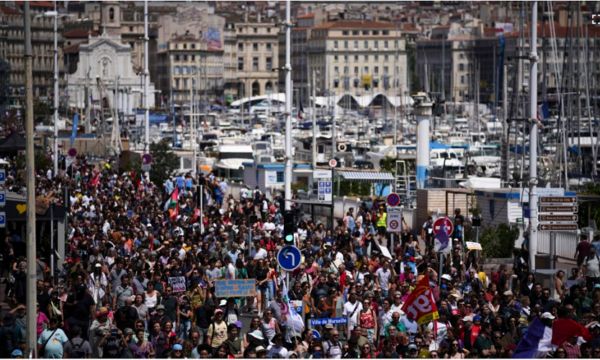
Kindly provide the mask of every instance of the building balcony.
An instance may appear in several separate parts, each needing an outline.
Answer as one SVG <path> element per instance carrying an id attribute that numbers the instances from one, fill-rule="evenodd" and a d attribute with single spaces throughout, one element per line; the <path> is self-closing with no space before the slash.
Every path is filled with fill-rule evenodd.
<path id="1" fill-rule="evenodd" d="M 235 41 L 233 42 L 237 41 L 237 36 L 235 35 L 229 35 L 225 34 L 224 37 L 224 41 Z"/>

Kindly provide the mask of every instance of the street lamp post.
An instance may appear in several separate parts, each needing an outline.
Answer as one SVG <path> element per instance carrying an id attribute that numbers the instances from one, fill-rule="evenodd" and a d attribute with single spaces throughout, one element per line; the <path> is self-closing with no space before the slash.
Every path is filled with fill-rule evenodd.
<path id="1" fill-rule="evenodd" d="M 59 108 L 59 77 L 58 54 L 58 19 L 73 16 L 69 14 L 59 14 L 57 10 L 57 3 L 55 0 L 54 5 L 54 11 L 49 11 L 42 14 L 36 15 L 36 18 L 49 17 L 54 19 L 54 96 L 53 98 L 54 102 L 54 111 L 53 116 L 54 120 L 53 149 L 54 156 L 53 157 L 53 176 L 57 176 L 58 172 L 58 126 L 59 116 L 58 112 Z"/>

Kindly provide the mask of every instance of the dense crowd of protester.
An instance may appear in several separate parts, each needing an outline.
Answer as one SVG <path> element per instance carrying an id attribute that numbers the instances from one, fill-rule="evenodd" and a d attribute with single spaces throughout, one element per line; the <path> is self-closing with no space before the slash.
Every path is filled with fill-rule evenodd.
<path id="1" fill-rule="evenodd" d="M 1 317 L 0 356 L 22 357 L 26 338 L 25 318 L 28 311 L 36 311 L 39 356 L 45 358 L 374 358 L 509 358 L 536 316 L 550 328 L 555 318 L 569 318 L 587 326 L 595 337 L 590 343 L 573 336 L 547 357 L 570 358 L 600 357 L 600 270 L 600 242 L 583 239 L 577 249 L 578 264 L 568 277 L 562 270 L 555 274 L 554 289 L 543 287 L 528 270 L 527 241 L 516 253 L 511 271 L 504 264 L 486 274 L 476 254 L 463 248 L 463 233 L 470 220 L 455 210 L 450 253 L 441 257 L 434 250 L 433 218 L 416 231 L 405 223 L 392 249 L 386 226 L 386 207 L 379 198 L 350 210 L 332 226 L 311 220 L 299 204 L 292 203 L 297 225 L 296 243 L 303 255 L 302 265 L 290 274 L 290 287 L 284 295 L 285 272 L 279 267 L 275 256 L 282 245 L 284 201 L 280 193 L 272 200 L 259 190 L 245 186 L 234 194 L 225 179 L 209 175 L 168 176 L 163 184 L 153 184 L 148 177 L 126 171 L 120 164 L 110 161 L 92 166 L 83 155 L 71 167 L 55 175 L 49 169 L 37 169 L 36 195 L 54 196 L 56 203 L 68 207 L 67 254 L 60 271 L 53 275 L 42 253 L 36 258 L 37 309 L 25 309 L 25 259 L 14 254 L 15 236 L 5 238 L 4 261 L 9 279 L 5 298 L 12 308 Z M 420 325 L 402 310 L 417 283 L 425 277 L 429 282 L 440 318 Z M 223 299 L 215 296 L 215 282 L 220 279 L 256 279 L 256 296 Z M 305 328 L 299 332 L 286 326 L 281 305 L 284 297 L 304 301 Z M 317 326 L 318 335 L 308 326 L 311 318 L 348 318 L 348 324 Z M 10 166 L 7 175 L 10 183 L 19 176 Z M 184 279 L 184 289 L 172 283 L 173 278 Z"/>

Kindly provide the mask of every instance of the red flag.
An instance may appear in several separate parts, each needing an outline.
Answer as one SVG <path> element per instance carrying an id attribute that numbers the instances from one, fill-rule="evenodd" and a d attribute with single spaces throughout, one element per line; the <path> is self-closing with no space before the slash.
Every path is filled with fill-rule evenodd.
<path id="1" fill-rule="evenodd" d="M 193 218 L 194 222 L 199 216 L 200 218 L 201 212 L 199 208 L 198 208 L 197 207 L 194 213 Z"/>
<path id="2" fill-rule="evenodd" d="M 574 336 L 579 336 L 583 337 L 586 342 L 592 341 L 593 337 L 590 333 L 589 330 L 582 325 L 570 319 L 563 318 L 561 319 L 556 319 L 553 324 L 552 330 L 552 344 L 557 346 L 561 346 L 565 341 Z"/>
<path id="3" fill-rule="evenodd" d="M 99 179 L 100 173 L 101 172 L 96 172 L 90 183 L 91 186 L 96 187 L 99 185 L 100 177 Z"/>
<path id="4" fill-rule="evenodd" d="M 439 315 L 431 289 L 429 284 L 429 280 L 427 276 L 424 276 L 419 282 L 401 309 L 405 312 L 409 319 L 415 320 L 419 325 L 438 319 Z"/>
<path id="5" fill-rule="evenodd" d="M 176 220 L 178 215 L 178 207 L 179 207 L 177 204 L 175 208 L 170 211 L 172 211 L 170 217 L 171 219 Z"/>

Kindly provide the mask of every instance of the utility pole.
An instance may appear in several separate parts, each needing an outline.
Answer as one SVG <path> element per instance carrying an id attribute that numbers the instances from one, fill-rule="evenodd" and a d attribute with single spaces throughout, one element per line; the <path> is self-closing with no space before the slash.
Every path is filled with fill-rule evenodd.
<path id="1" fill-rule="evenodd" d="M 308 79 L 308 88 L 309 92 L 312 90 L 312 123 L 313 128 L 312 139 L 312 160 L 313 170 L 315 170 L 317 165 L 317 138 L 316 133 L 317 135 L 316 122 L 316 74 L 313 69 L 312 80 L 310 77 L 310 70 L 309 68 L 307 73 Z M 312 82 L 312 89 L 311 88 L 311 80 Z"/>
<path id="2" fill-rule="evenodd" d="M 149 154 L 150 148 L 150 140 L 149 133 L 150 129 L 149 122 L 149 107 L 148 103 L 149 83 L 148 58 L 148 40 L 149 42 L 148 33 L 148 1 L 146 0 L 144 2 L 144 47 L 145 45 L 144 54 L 144 63 L 145 61 L 144 70 L 144 91 L 143 95 L 145 116 L 145 145 L 144 152 Z"/>
<path id="3" fill-rule="evenodd" d="M 54 5 L 54 10 L 55 14 L 54 19 L 54 99 L 54 128 L 53 157 L 53 177 L 56 177 L 58 174 L 58 128 L 59 114 L 58 110 L 59 106 L 59 77 L 58 54 L 57 33 L 58 35 L 58 20 L 57 3 L 55 0 Z"/>
<path id="4" fill-rule="evenodd" d="M 285 206 L 285 210 L 291 210 L 291 205 L 290 201 L 292 196 L 291 190 L 292 176 L 292 118 L 291 114 L 292 110 L 292 95 L 291 66 L 291 51 L 290 47 L 291 39 L 291 7 L 290 0 L 286 0 L 286 8 L 285 35 L 286 39 L 285 72 L 285 113 L 286 118 L 285 127 Z"/>
<path id="5" fill-rule="evenodd" d="M 530 63 L 530 75 L 529 79 L 530 85 L 530 134 L 529 182 L 530 188 L 530 201 L 529 205 L 530 211 L 530 269 L 535 270 L 535 259 L 537 251 L 538 229 L 537 209 L 538 207 L 537 184 L 537 158 L 538 136 L 537 103 L 537 63 L 538 59 L 537 50 L 537 32 L 538 2 L 534 1 L 532 5 L 532 16 L 531 25 L 530 53 L 529 57 Z"/>
<path id="6" fill-rule="evenodd" d="M 36 232 L 35 195 L 35 179 L 34 146 L 33 92 L 32 83 L 32 68 L 31 21 L 30 6 L 29 2 L 24 2 L 25 54 L 25 78 L 26 100 L 26 156 L 27 200 L 27 247 L 26 254 L 28 259 L 26 269 L 27 273 L 26 290 L 26 303 L 28 310 L 26 316 L 26 341 L 26 356 L 31 352 L 33 358 L 36 358 L 37 340 L 36 324 L 37 320 L 36 311 L 32 310 L 36 308 L 37 280 L 35 276 L 36 272 Z"/>

